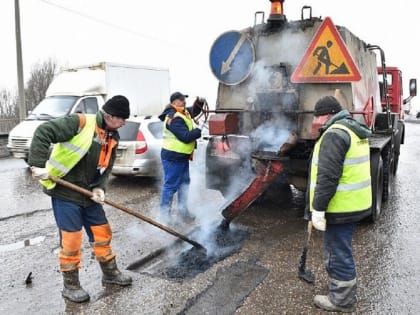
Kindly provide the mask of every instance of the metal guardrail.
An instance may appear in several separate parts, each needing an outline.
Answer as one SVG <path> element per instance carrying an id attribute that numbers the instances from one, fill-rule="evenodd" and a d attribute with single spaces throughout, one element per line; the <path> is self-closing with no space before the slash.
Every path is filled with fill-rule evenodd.
<path id="1" fill-rule="evenodd" d="M 8 135 L 11 130 L 20 122 L 19 118 L 0 118 L 0 158 L 9 156 L 10 154 L 6 146 L 7 145 Z"/>
<path id="2" fill-rule="evenodd" d="M 7 144 L 8 138 L 6 134 L 2 135 L 0 135 L 0 158 L 5 157 L 6 157 L 10 156 L 10 152 L 8 150 L 6 146 Z"/>
<path id="3" fill-rule="evenodd" d="M 19 118 L 0 118 L 0 135 L 8 135 L 8 134 L 12 128 L 16 126 L 19 122 L 20 121 Z"/>

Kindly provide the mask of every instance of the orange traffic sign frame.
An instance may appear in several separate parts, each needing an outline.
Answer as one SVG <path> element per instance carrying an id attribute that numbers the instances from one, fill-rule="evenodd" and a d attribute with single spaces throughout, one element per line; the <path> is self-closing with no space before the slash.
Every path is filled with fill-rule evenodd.
<path id="1" fill-rule="evenodd" d="M 291 82 L 296 83 L 312 83 L 335 82 L 342 82 L 359 81 L 361 77 L 360 73 L 348 51 L 346 46 L 330 17 L 326 17 L 312 40 L 299 64 L 291 76 Z"/>

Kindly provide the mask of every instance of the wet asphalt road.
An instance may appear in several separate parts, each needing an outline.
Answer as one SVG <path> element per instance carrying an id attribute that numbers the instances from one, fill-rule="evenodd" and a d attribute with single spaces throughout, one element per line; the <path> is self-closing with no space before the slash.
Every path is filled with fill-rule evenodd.
<path id="1" fill-rule="evenodd" d="M 101 285 L 99 267 L 91 255 L 88 241 L 84 239 L 81 275 L 81 283 L 91 296 L 91 302 L 80 305 L 65 301 L 60 294 L 62 283 L 56 256 L 58 250 L 57 233 L 48 197 L 42 194 L 39 184 L 31 178 L 24 162 L 10 158 L 0 160 L 0 175 L 2 179 L 0 187 L 0 261 L 1 267 L 0 314 L 246 314 L 323 314 L 312 305 L 312 295 L 326 293 L 327 278 L 322 264 L 321 233 L 315 231 L 309 247 L 307 267 L 315 273 L 316 278 L 314 286 L 303 282 L 297 276 L 297 267 L 305 236 L 305 223 L 302 219 L 304 201 L 303 194 L 294 190 L 281 192 L 269 191 L 261 201 L 253 205 L 232 223 L 231 231 L 246 231 L 248 236 L 242 241 L 238 249 L 195 276 L 178 279 L 168 278 L 159 271 L 164 267 L 175 265 L 180 253 L 191 249 L 191 245 L 177 241 L 174 237 L 138 219 L 110 206 L 104 206 L 114 233 L 113 245 L 121 270 L 131 266 L 129 271 L 134 281 L 132 287 L 122 288 Z M 406 123 L 406 143 L 402 146 L 399 168 L 392 194 L 377 224 L 358 224 L 353 244 L 358 274 L 358 305 L 355 314 L 418 314 L 420 306 L 420 238 L 418 201 L 420 182 L 419 158 L 420 124 Z M 219 249 L 208 241 L 222 217 L 218 211 L 224 200 L 218 192 L 205 190 L 200 173 L 193 173 L 190 205 L 199 219 L 193 224 L 178 223 L 171 227 L 206 246 L 210 255 Z M 160 187 L 160 180 L 112 178 L 107 198 L 133 209 L 153 219 L 157 219 Z M 31 271 L 32 283 L 25 285 L 25 280 Z M 157 257 L 143 262 L 153 252 Z M 203 171 L 202 165 L 195 165 L 195 170 Z"/>

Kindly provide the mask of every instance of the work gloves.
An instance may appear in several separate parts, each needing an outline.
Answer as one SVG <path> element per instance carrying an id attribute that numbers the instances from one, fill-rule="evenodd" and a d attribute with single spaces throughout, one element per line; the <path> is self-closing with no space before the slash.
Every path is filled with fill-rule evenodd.
<path id="1" fill-rule="evenodd" d="M 197 107 L 202 108 L 204 104 L 206 101 L 206 99 L 202 97 L 198 97 L 197 95 L 195 102 L 194 100 L 193 106 L 199 106 Z"/>
<path id="2" fill-rule="evenodd" d="M 92 194 L 93 194 L 91 198 L 94 202 L 101 204 L 104 204 L 105 198 L 105 194 L 104 190 L 98 187 L 96 187 L 92 189 Z"/>
<path id="3" fill-rule="evenodd" d="M 320 211 L 312 210 L 311 214 L 312 218 L 312 224 L 316 230 L 324 231 L 326 230 L 326 226 L 325 211 Z"/>
<path id="4" fill-rule="evenodd" d="M 46 171 L 46 168 L 41 168 L 33 166 L 30 167 L 32 173 L 32 177 L 39 180 L 44 180 L 48 179 L 48 175 L 49 176 L 47 169 Z"/>

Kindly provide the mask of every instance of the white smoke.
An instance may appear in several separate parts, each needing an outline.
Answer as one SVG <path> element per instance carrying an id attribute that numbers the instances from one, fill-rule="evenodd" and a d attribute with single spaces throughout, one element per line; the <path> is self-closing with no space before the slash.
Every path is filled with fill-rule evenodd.
<path id="1" fill-rule="evenodd" d="M 255 143 L 256 150 L 261 151 L 270 151 L 275 152 L 279 151 L 280 147 L 289 139 L 290 133 L 293 128 L 293 124 L 285 117 L 273 117 L 275 118 L 266 121 L 261 125 L 257 129 L 250 134 L 252 138 Z"/>

